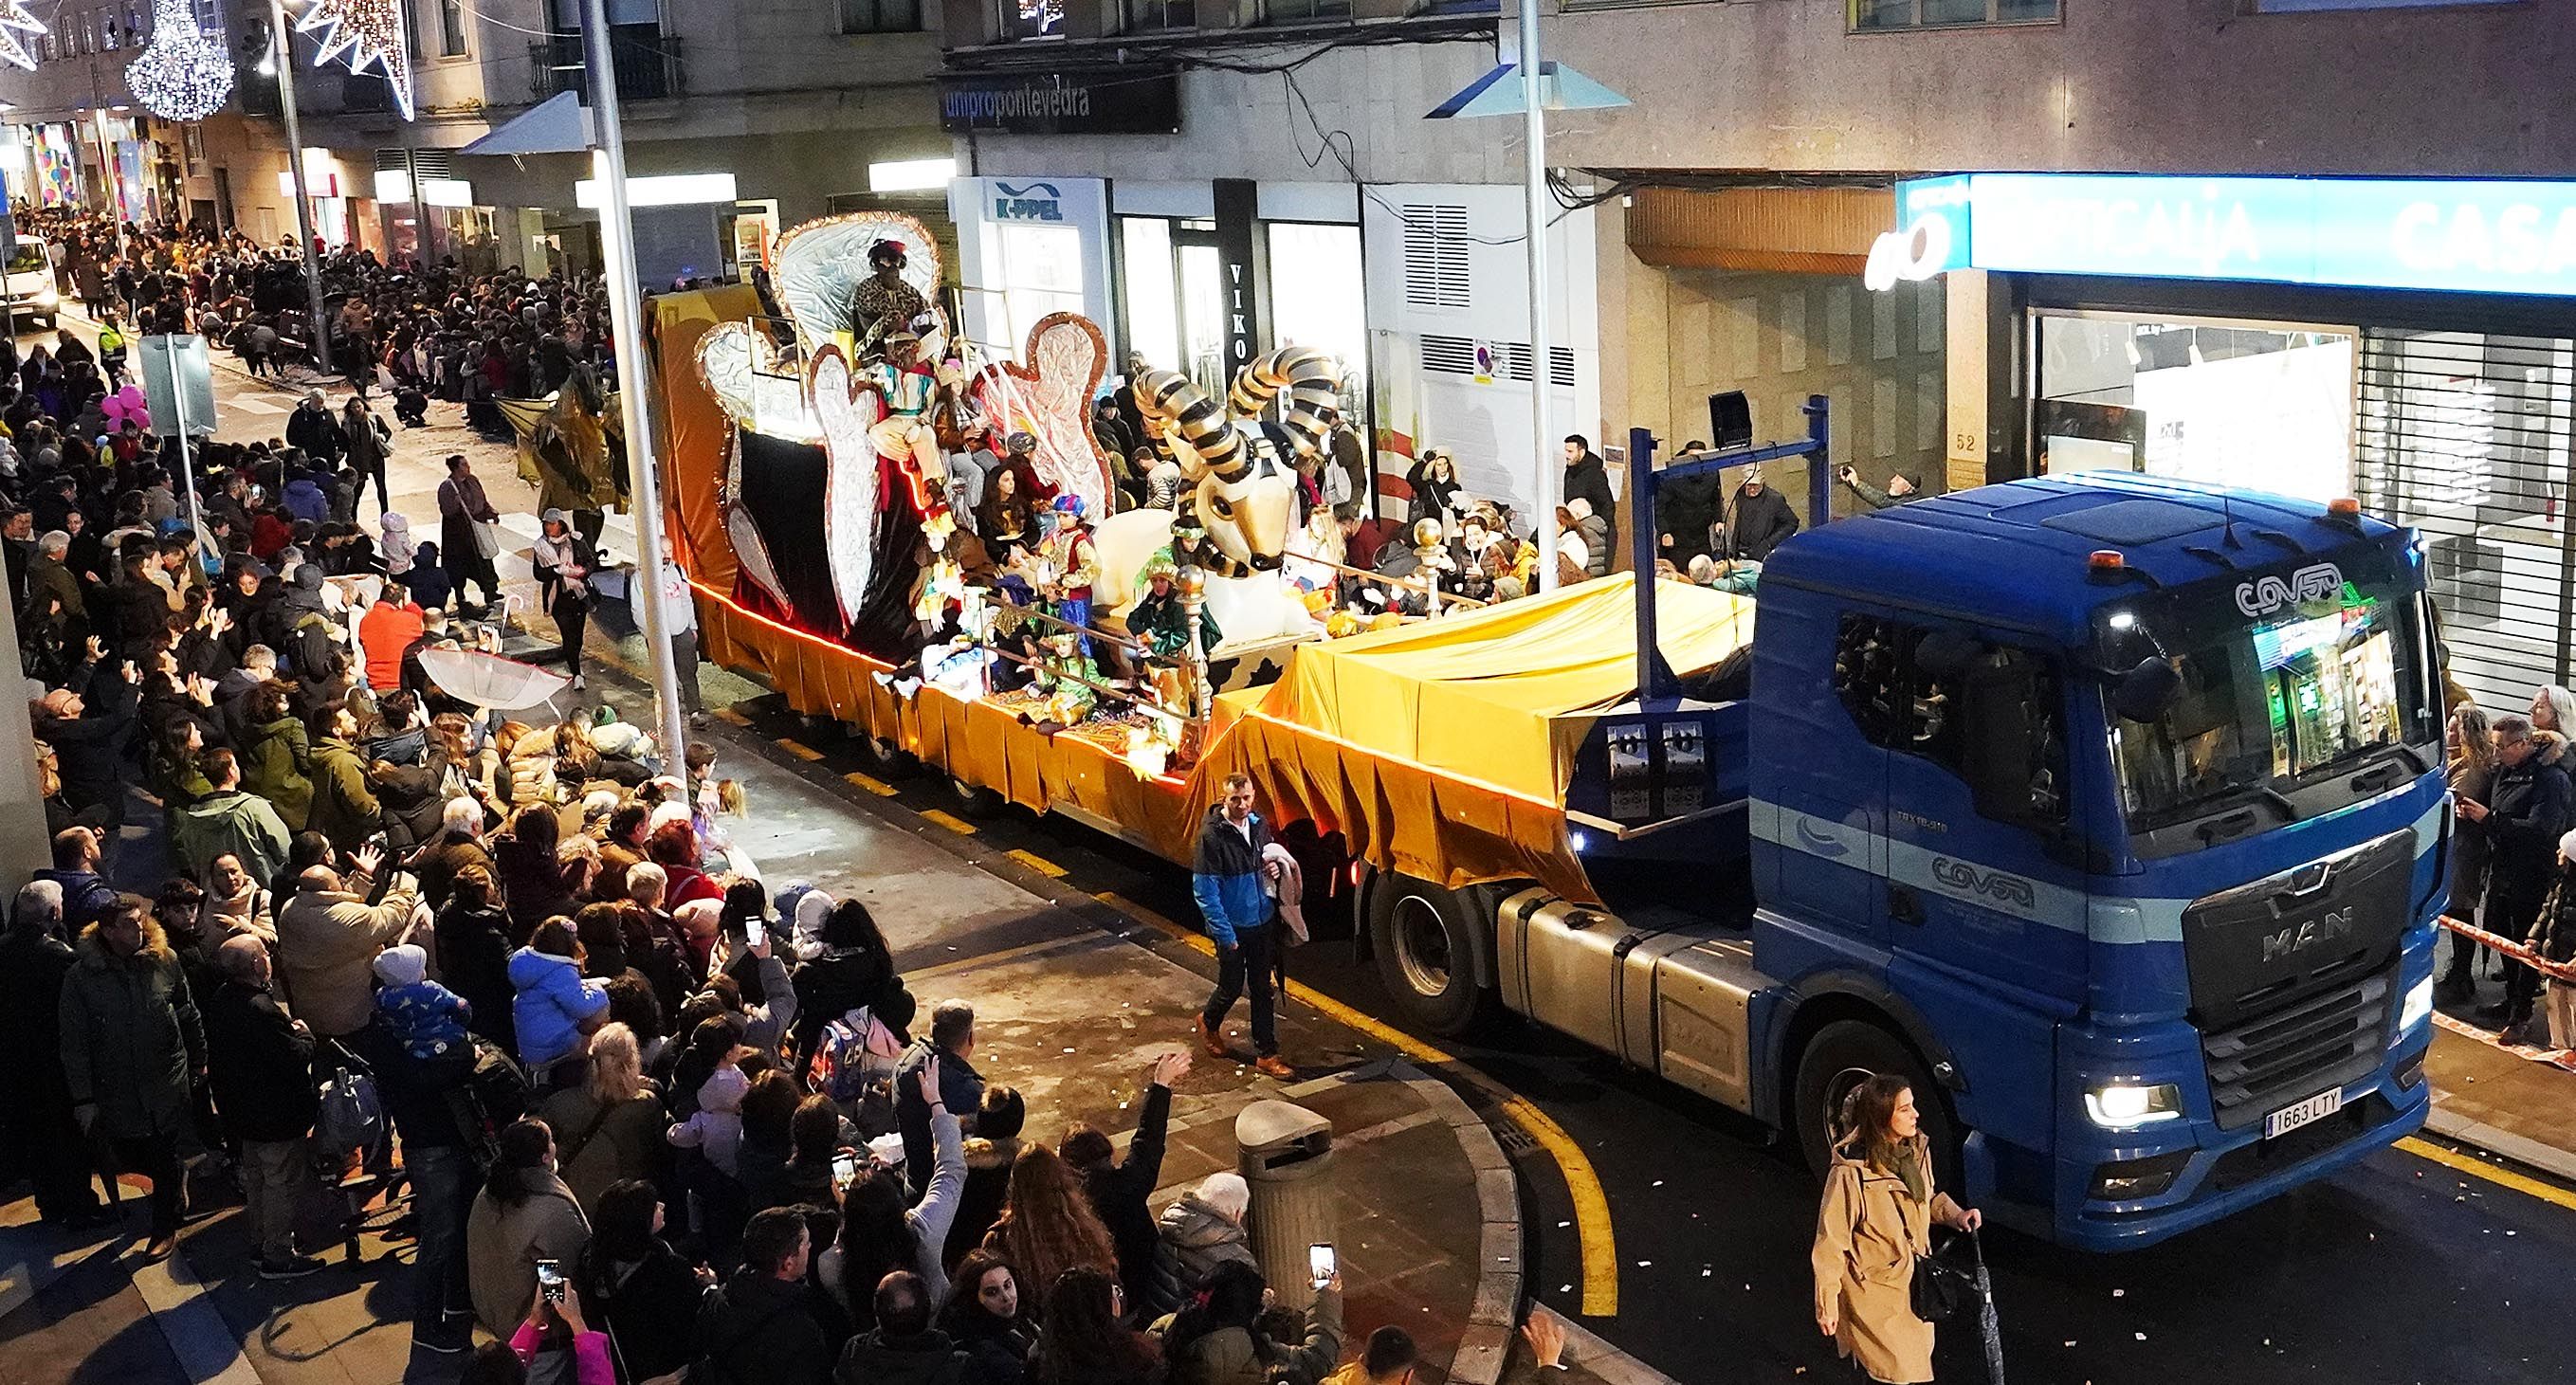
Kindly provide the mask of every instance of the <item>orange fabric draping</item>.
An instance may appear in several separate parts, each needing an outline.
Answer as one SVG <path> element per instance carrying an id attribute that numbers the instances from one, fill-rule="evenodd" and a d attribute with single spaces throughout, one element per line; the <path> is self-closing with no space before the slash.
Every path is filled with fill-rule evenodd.
<path id="1" fill-rule="evenodd" d="M 698 377 L 695 354 L 702 337 L 723 322 L 746 322 L 760 311 L 756 291 L 746 285 L 724 285 L 703 290 L 661 295 L 650 300 L 654 318 L 657 442 L 667 488 L 664 503 L 675 554 L 692 576 L 722 592 L 732 592 L 738 566 L 717 505 L 717 491 L 726 471 L 731 424 L 721 405 Z"/>
<path id="2" fill-rule="evenodd" d="M 1219 697 L 1199 761 L 1185 776 L 1149 775 L 1082 739 L 1044 735 L 995 706 L 925 685 L 908 698 L 877 680 L 886 663 L 746 610 L 704 586 L 698 592 L 708 658 L 764 675 L 795 711 L 834 717 L 919 756 L 927 764 L 1036 812 L 1067 805 L 1111 824 L 1170 861 L 1188 863 L 1203 819 L 1229 773 L 1250 774 L 1278 823 L 1304 821 L 1343 838 L 1352 857 L 1454 888 L 1488 881 L 1532 879 L 1573 900 L 1597 898 L 1567 840 L 1560 779 L 1589 715 L 1634 695 L 1632 583 L 1620 576 L 1477 614 L 1299 648 L 1285 679 Z M 1752 602 L 1667 582 L 1662 593 L 1666 658 L 1685 671 L 1710 667 L 1751 634 Z"/>

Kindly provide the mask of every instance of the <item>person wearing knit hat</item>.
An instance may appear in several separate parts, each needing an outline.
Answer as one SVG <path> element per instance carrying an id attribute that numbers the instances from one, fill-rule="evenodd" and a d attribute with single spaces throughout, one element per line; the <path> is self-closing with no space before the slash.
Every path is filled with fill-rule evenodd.
<path id="1" fill-rule="evenodd" d="M 425 1062 L 453 1059 L 470 1061 L 471 1051 L 467 1029 L 472 1009 L 466 1001 L 427 976 L 427 954 L 421 946 L 402 944 L 384 949 L 373 961 L 373 971 L 382 985 L 376 996 L 376 1008 L 388 1031 L 413 1060 Z"/>

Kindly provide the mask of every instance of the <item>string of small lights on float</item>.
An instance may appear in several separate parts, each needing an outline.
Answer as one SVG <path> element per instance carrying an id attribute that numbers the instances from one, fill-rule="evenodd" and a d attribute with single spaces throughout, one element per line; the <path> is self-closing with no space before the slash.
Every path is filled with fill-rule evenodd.
<path id="1" fill-rule="evenodd" d="M 182 123 L 201 121 L 224 107 L 234 84 L 233 64 L 223 45 L 208 38 L 198 26 L 191 0 L 155 0 L 152 38 L 140 57 L 124 69 L 127 87 L 149 112 L 162 119 Z"/>

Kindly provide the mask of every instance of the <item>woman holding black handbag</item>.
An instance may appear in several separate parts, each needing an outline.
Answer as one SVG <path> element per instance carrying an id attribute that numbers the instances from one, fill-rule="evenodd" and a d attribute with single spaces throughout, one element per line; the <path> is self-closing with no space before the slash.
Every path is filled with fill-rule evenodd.
<path id="1" fill-rule="evenodd" d="M 1930 1228 L 1936 1223 L 1972 1234 L 1982 1223 L 1981 1213 L 1962 1207 L 1934 1186 L 1930 1144 L 1920 1131 L 1915 1095 L 1904 1077 L 1880 1075 L 1867 1078 L 1845 1101 L 1842 1125 L 1847 1132 L 1828 1172 L 1812 1255 L 1817 1324 L 1868 1380 L 1885 1385 L 1916 1385 L 1933 1380 L 1934 1323 L 1917 1312 L 1915 1282 L 1919 1261 L 1931 1256 Z"/>

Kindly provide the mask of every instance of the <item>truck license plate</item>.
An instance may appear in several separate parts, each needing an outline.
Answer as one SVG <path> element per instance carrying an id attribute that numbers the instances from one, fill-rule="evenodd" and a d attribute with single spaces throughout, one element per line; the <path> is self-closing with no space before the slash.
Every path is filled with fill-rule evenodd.
<path id="1" fill-rule="evenodd" d="M 2324 1092 L 2295 1104 L 2270 1113 L 2265 1119 L 2264 1138 L 2273 1138 L 2334 1114 L 2343 1106 L 2343 1091 L 2338 1088 Z"/>

